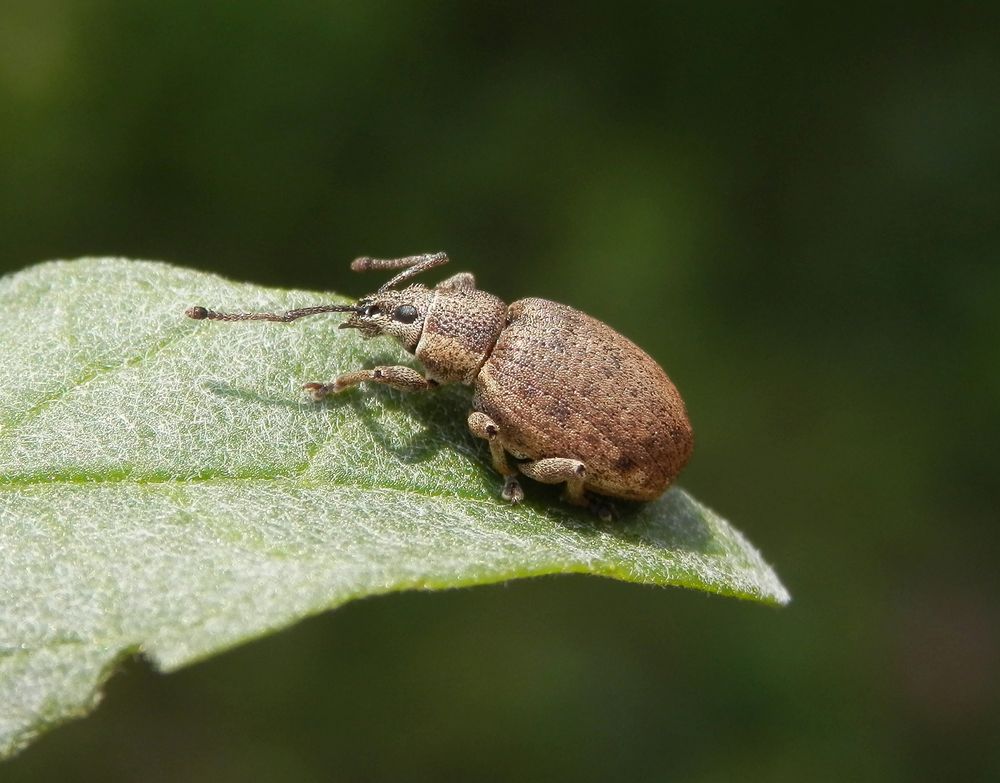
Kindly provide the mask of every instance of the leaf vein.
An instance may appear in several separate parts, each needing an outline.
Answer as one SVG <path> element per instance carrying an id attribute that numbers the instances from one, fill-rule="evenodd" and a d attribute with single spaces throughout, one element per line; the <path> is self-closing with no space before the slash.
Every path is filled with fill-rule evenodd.
<path id="1" fill-rule="evenodd" d="M 103 377 L 140 365 L 145 361 L 153 357 L 196 332 L 186 326 L 183 330 L 179 329 L 173 330 L 164 337 L 148 346 L 143 350 L 114 364 L 103 366 L 98 364 L 82 367 L 78 375 L 69 381 L 67 385 L 57 391 L 37 401 L 22 412 L 10 418 L 0 426 L 0 434 L 8 434 L 36 417 L 49 407 L 67 396 L 75 390 Z"/>

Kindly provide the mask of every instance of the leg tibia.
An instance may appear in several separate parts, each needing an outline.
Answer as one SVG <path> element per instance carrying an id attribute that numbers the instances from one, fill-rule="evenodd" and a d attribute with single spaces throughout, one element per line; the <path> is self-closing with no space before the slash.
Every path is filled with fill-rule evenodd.
<path id="1" fill-rule="evenodd" d="M 494 469 L 504 477 L 505 483 L 501 494 L 503 498 L 515 504 L 523 500 L 524 493 L 517 479 L 517 471 L 510 465 L 505 451 L 498 437 L 499 433 L 499 428 L 491 418 L 482 412 L 472 412 L 468 419 L 468 427 L 474 436 L 488 440 Z"/>

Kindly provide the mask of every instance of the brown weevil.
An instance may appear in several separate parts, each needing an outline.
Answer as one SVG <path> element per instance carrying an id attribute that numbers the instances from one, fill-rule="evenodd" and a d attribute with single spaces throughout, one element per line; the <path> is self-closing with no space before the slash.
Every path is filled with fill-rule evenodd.
<path id="1" fill-rule="evenodd" d="M 447 254 L 439 253 L 392 259 L 357 258 L 351 266 L 354 271 L 403 270 L 355 305 L 324 305 L 277 313 L 220 313 L 196 305 L 185 312 L 190 318 L 229 321 L 262 320 L 288 322 L 316 313 L 343 312 L 351 314 L 339 328 L 357 328 L 365 339 L 385 334 L 394 338 L 423 365 L 425 375 L 405 366 L 382 366 L 342 374 L 330 383 L 308 383 L 303 387 L 316 401 L 367 381 L 407 391 L 424 391 L 450 382 L 473 386 L 473 403 L 467 424 L 473 435 L 488 441 L 494 467 L 504 478 L 502 497 L 515 504 L 525 497 L 518 478 L 520 473 L 542 483 L 565 484 L 567 500 L 608 518 L 611 509 L 591 494 L 634 501 L 649 501 L 661 496 L 687 462 L 693 449 L 693 434 L 680 393 L 659 365 L 638 346 L 602 322 L 576 309 L 540 298 L 526 298 L 507 305 L 498 297 L 477 289 L 472 273 L 456 273 L 431 289 L 420 283 L 398 288 L 416 275 L 449 262 Z"/>

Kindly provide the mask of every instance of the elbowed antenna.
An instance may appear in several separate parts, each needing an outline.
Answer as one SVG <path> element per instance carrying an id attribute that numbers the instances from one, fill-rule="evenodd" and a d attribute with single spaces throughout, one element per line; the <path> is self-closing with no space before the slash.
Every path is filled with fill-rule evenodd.
<path id="1" fill-rule="evenodd" d="M 322 305 L 292 310 L 282 313 L 253 312 L 249 313 L 227 313 L 219 312 L 200 306 L 192 306 L 185 311 L 185 315 L 196 320 L 245 321 L 255 320 L 281 322 L 290 322 L 302 317 L 323 313 L 334 312 L 357 312 L 357 307 L 353 305 Z"/>
<path id="2" fill-rule="evenodd" d="M 379 294 L 386 291 L 430 269 L 448 263 L 450 258 L 443 252 L 438 252 L 391 259 L 378 259 L 367 257 L 356 258 L 351 264 L 352 271 L 389 270 L 404 269 L 378 289 Z"/>

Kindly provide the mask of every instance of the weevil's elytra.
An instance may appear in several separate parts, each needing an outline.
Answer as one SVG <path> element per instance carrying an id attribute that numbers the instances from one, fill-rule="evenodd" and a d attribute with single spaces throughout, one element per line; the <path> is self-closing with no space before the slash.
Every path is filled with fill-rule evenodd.
<path id="1" fill-rule="evenodd" d="M 534 297 L 510 305 L 511 325 L 504 329 L 477 379 L 474 408 L 487 414 L 503 433 L 504 446 L 510 452 L 538 458 L 569 457 L 584 463 L 587 471 L 585 489 L 605 495 L 632 500 L 650 500 L 662 494 L 687 461 L 691 448 L 691 431 L 680 395 L 658 364 L 626 338 L 598 320 L 567 306 Z"/>
<path id="2" fill-rule="evenodd" d="M 357 329 L 365 338 L 389 334 L 422 363 L 426 375 L 406 366 L 385 366 L 345 373 L 328 383 L 310 382 L 303 387 L 316 400 L 367 381 L 409 391 L 429 390 L 445 382 L 473 386 L 473 410 L 467 419 L 470 432 L 488 442 L 494 468 L 505 478 L 500 496 L 516 504 L 525 496 L 518 477 L 522 474 L 542 483 L 565 484 L 567 501 L 592 508 L 605 517 L 608 508 L 592 495 L 639 501 L 654 500 L 666 490 L 690 458 L 694 437 L 681 396 L 662 368 L 636 345 L 604 323 L 568 306 L 533 297 L 509 304 L 476 288 L 473 275 L 459 272 L 430 289 L 420 283 L 397 287 L 423 272 L 449 262 L 444 252 L 393 259 L 356 258 L 353 270 L 403 270 L 355 305 L 323 305 L 279 313 L 219 313 L 196 305 L 185 312 L 190 318 L 231 321 L 264 320 L 287 322 L 318 313 L 349 312 L 341 327 Z"/>

